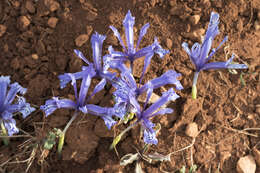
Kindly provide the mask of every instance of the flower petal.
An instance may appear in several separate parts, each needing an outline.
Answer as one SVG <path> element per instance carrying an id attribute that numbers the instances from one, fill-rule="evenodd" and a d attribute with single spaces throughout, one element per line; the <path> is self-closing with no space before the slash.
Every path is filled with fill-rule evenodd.
<path id="1" fill-rule="evenodd" d="M 106 84 L 106 79 L 103 78 L 95 87 L 92 93 L 89 97 L 88 100 L 94 96 L 95 94 L 103 89 L 104 89 L 104 88 Z"/>
<path id="2" fill-rule="evenodd" d="M 106 37 L 106 36 L 99 34 L 96 32 L 96 33 L 92 35 L 91 40 L 92 47 L 93 53 L 93 58 L 96 70 L 99 72 L 101 72 L 102 64 L 102 49 L 103 43 Z"/>
<path id="3" fill-rule="evenodd" d="M 23 95 L 26 93 L 27 90 L 28 89 L 24 88 L 16 82 L 12 84 L 11 83 L 10 88 L 8 92 L 5 100 L 5 104 L 11 104 L 11 103 L 14 99 L 18 92 L 19 93 Z"/>
<path id="4" fill-rule="evenodd" d="M 154 54 L 152 53 L 148 54 L 145 56 L 144 62 L 144 65 L 142 73 L 140 78 L 140 82 L 138 83 L 141 83 L 145 73 L 149 65 L 150 65 L 151 59 L 152 58 Z"/>
<path id="5" fill-rule="evenodd" d="M 87 77 L 83 77 L 81 84 L 80 93 L 79 91 L 79 95 L 78 99 L 79 98 L 77 103 L 81 106 L 83 106 L 85 104 L 86 98 L 87 93 L 91 82 L 91 78 L 90 75 L 85 76 Z"/>
<path id="6" fill-rule="evenodd" d="M 232 57 L 228 60 L 225 62 L 214 62 L 205 64 L 203 68 L 202 69 L 202 70 L 217 69 L 226 69 L 224 68 L 229 69 L 247 69 L 248 67 L 247 65 L 243 64 L 231 64 L 232 61 L 234 57 L 234 55 L 232 55 Z"/>
<path id="7" fill-rule="evenodd" d="M 173 109 L 169 108 L 163 108 L 161 109 L 155 113 L 147 117 L 149 117 L 149 118 L 159 115 L 169 114 L 173 112 Z"/>
<path id="8" fill-rule="evenodd" d="M 173 101 L 177 99 L 178 98 L 180 97 L 174 92 L 173 88 L 169 89 L 168 91 L 164 92 L 162 96 L 153 104 L 143 112 L 143 117 L 148 117 L 152 114 L 158 109 L 162 106 L 169 102 L 169 101 Z"/>
<path id="9" fill-rule="evenodd" d="M 85 57 L 82 52 L 76 49 L 74 49 L 74 53 L 81 59 L 86 63 L 89 65 L 90 65 L 90 63 Z"/>
<path id="10" fill-rule="evenodd" d="M 7 90 L 7 88 L 10 83 L 10 76 L 1 76 L 0 79 L 0 110 L 3 105 L 6 98 Z"/>
<path id="11" fill-rule="evenodd" d="M 16 134 L 20 131 L 19 130 L 16 126 L 16 121 L 12 118 L 4 121 L 4 125 L 7 130 L 8 134 L 8 136 L 13 136 L 11 135 Z"/>
<path id="12" fill-rule="evenodd" d="M 203 44 L 201 49 L 200 56 L 198 62 L 199 60 L 200 67 L 200 69 L 202 65 L 203 66 L 206 62 L 208 56 L 212 45 L 212 39 L 211 37 L 209 38 L 203 42 Z"/>
<path id="13" fill-rule="evenodd" d="M 128 48 L 128 54 L 133 54 L 135 52 L 134 47 L 134 38 L 133 27 L 135 23 L 135 19 L 131 14 L 130 10 L 129 10 L 123 22 L 123 23 L 125 30 L 126 40 Z"/>
<path id="14" fill-rule="evenodd" d="M 120 34 L 116 28 L 112 26 L 110 26 L 110 28 L 113 32 L 115 36 L 116 36 L 124 50 L 124 52 L 127 52 L 126 48 L 121 38 Z"/>
<path id="15" fill-rule="evenodd" d="M 207 32 L 206 30 L 205 40 L 209 39 L 211 36 L 213 41 L 215 37 L 215 36 L 219 34 L 218 26 L 219 22 L 219 14 L 214 12 L 211 12 L 210 23 L 209 21 Z"/>
<path id="16" fill-rule="evenodd" d="M 157 145 L 158 143 L 158 139 L 156 137 L 156 133 L 153 129 L 152 131 L 145 129 L 144 132 L 144 137 L 143 135 L 144 141 L 146 144 L 152 144 Z"/>
<path id="17" fill-rule="evenodd" d="M 57 97 L 53 97 L 53 98 L 46 101 L 45 104 L 46 105 L 42 105 L 41 104 L 40 109 L 44 111 L 46 115 L 47 116 L 53 113 L 56 109 L 63 108 L 70 108 L 77 109 L 77 105 L 71 100 L 67 99 L 63 99 L 59 100 Z"/>
<path id="18" fill-rule="evenodd" d="M 136 46 L 136 50 L 138 50 L 140 43 L 143 37 L 146 33 L 149 27 L 149 23 L 146 23 L 141 29 L 139 35 L 138 41 Z"/>
<path id="19" fill-rule="evenodd" d="M 167 50 L 166 50 L 161 47 L 156 37 L 154 39 L 154 43 L 153 43 L 155 47 L 154 50 L 155 53 L 159 55 L 160 58 L 162 58 L 171 51 Z"/>

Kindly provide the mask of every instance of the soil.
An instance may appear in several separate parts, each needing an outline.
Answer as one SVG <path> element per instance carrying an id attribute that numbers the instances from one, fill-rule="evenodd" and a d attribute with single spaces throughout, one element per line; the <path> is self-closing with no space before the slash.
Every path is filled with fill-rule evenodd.
<path id="1" fill-rule="evenodd" d="M 229 173 L 236 172 L 236 164 L 239 158 L 253 153 L 253 149 L 260 149 L 260 94 L 259 76 L 260 66 L 260 4 L 258 0 L 220 0 L 216 1 L 210 0 L 193 1 L 189 0 L 115 0 L 111 1 L 101 0 L 1 0 L 0 4 L 0 75 L 10 75 L 12 80 L 18 82 L 28 89 L 26 99 L 36 106 L 44 105 L 45 100 L 53 96 L 72 97 L 74 93 L 72 88 L 59 89 L 58 75 L 67 72 L 75 72 L 80 70 L 83 63 L 72 51 L 76 48 L 81 50 L 88 59 L 92 62 L 92 51 L 90 41 L 91 34 L 96 31 L 107 36 L 104 45 L 103 54 L 107 53 L 108 46 L 112 45 L 118 50 L 122 49 L 108 26 L 113 25 L 123 34 L 122 22 L 127 11 L 131 11 L 136 20 L 135 31 L 139 31 L 146 22 L 150 23 L 150 27 L 140 46 L 150 45 L 156 35 L 164 48 L 170 49 L 170 53 L 162 60 L 158 57 L 154 56 L 145 78 L 145 82 L 158 76 L 170 69 L 182 73 L 181 82 L 185 89 L 177 92 L 181 97 L 169 106 L 176 110 L 172 114 L 154 118 L 154 122 L 160 123 L 162 127 L 158 136 L 159 144 L 151 147 L 149 152 L 157 152 L 164 155 L 181 149 L 191 144 L 193 139 L 185 134 L 186 125 L 194 122 L 198 125 L 199 133 L 195 139 L 195 143 L 190 148 L 171 154 L 171 161 L 150 164 L 145 161 L 140 162 L 144 172 L 175 172 L 183 166 L 190 167 L 193 163 L 198 166 L 197 172 L 218 172 Z M 92 115 L 79 116 L 69 129 L 66 136 L 62 156 L 58 157 L 56 147 L 49 151 L 43 149 L 42 144 L 50 130 L 57 128 L 63 129 L 73 113 L 68 110 L 60 110 L 46 118 L 41 111 L 36 111 L 24 120 L 17 116 L 17 126 L 24 131 L 19 134 L 24 136 L 12 138 L 9 147 L 0 144 L 0 172 L 11 173 L 19 173 L 27 171 L 32 173 L 45 172 L 69 173 L 73 172 L 84 173 L 134 172 L 135 163 L 124 167 L 119 165 L 119 158 L 129 153 L 136 153 L 136 148 L 141 150 L 143 145 L 138 128 L 130 130 L 117 146 L 118 157 L 114 150 L 109 150 L 113 137 L 126 127 L 126 125 L 115 126 L 111 131 L 107 130 L 102 120 Z M 214 42 L 215 48 L 227 34 L 229 39 L 213 58 L 214 61 L 225 61 L 233 52 L 237 55 L 235 62 L 250 64 L 248 70 L 237 70 L 237 74 L 232 74 L 228 70 L 204 71 L 200 74 L 197 85 L 198 91 L 198 100 L 191 99 L 191 90 L 194 68 L 187 55 L 181 46 L 182 42 L 188 42 L 190 46 L 201 38 L 205 31 L 212 11 L 220 13 L 220 33 Z M 111 104 L 111 91 L 108 87 L 95 97 L 93 103 L 105 106 Z M 135 76 L 139 78 L 142 61 L 138 61 L 135 65 Z M 242 72 L 246 86 L 242 85 L 240 77 Z M 257 172 L 260 172 L 260 165 L 257 165 Z"/>

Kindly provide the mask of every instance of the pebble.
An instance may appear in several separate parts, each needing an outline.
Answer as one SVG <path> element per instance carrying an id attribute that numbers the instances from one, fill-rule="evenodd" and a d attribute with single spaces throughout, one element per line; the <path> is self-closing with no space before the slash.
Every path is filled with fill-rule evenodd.
<path id="1" fill-rule="evenodd" d="M 47 8 L 52 12 L 53 12 L 60 8 L 60 4 L 56 1 L 54 0 L 44 0 L 44 3 Z"/>
<path id="2" fill-rule="evenodd" d="M 192 25 L 194 25 L 198 24 L 199 20 L 200 20 L 200 16 L 198 15 L 194 15 L 189 17 L 189 21 L 190 21 Z"/>
<path id="3" fill-rule="evenodd" d="M 168 38 L 166 40 L 166 45 L 168 49 L 171 49 L 173 44 L 172 40 Z"/>
<path id="4" fill-rule="evenodd" d="M 260 166 L 260 152 L 257 148 L 253 148 L 253 153 L 255 157 L 254 157 L 258 166 Z"/>
<path id="5" fill-rule="evenodd" d="M 34 60 L 38 60 L 39 56 L 36 54 L 32 54 L 31 56 Z"/>
<path id="6" fill-rule="evenodd" d="M 58 20 L 58 18 L 54 17 L 50 17 L 48 20 L 48 24 L 51 28 L 55 28 L 57 24 Z"/>
<path id="7" fill-rule="evenodd" d="M 256 164 L 254 159 L 253 156 L 249 155 L 248 155 L 244 157 L 242 157 L 240 158 L 237 163 L 237 167 L 236 168 L 238 173 L 255 173 L 256 169 Z"/>
<path id="8" fill-rule="evenodd" d="M 177 0 L 170 0 L 169 3 L 170 6 L 173 7 L 177 5 Z"/>
<path id="9" fill-rule="evenodd" d="M 76 46 L 80 47 L 85 43 L 88 41 L 89 37 L 87 34 L 82 34 L 78 36 L 75 40 L 75 42 Z"/>
<path id="10" fill-rule="evenodd" d="M 88 11 L 87 16 L 86 16 L 88 21 L 94 21 L 97 17 L 98 14 L 96 12 L 92 11 Z"/>
<path id="11" fill-rule="evenodd" d="M 191 33 L 185 33 L 183 36 L 188 38 L 194 41 L 201 40 L 201 38 L 204 34 L 205 33 L 205 29 L 201 28 L 202 29 L 198 29 L 194 31 Z"/>
<path id="12" fill-rule="evenodd" d="M 35 8 L 33 2 L 31 0 L 27 0 L 25 4 L 25 8 L 27 9 L 29 13 L 35 13 Z"/>
<path id="13" fill-rule="evenodd" d="M 198 125 L 194 122 L 190 123 L 189 123 L 186 128 L 185 133 L 186 135 L 193 138 L 197 137 L 198 133 L 199 135 Z"/>
<path id="14" fill-rule="evenodd" d="M 5 25 L 1 25 L 0 23 L 0 37 L 2 37 L 6 31 L 7 27 Z"/>
<path id="15" fill-rule="evenodd" d="M 256 31 L 259 31 L 260 29 L 260 25 L 258 21 L 255 21 L 255 22 L 254 26 Z"/>
<path id="16" fill-rule="evenodd" d="M 30 19 L 29 21 L 28 17 L 24 16 L 21 16 L 19 19 L 19 23 L 22 28 L 23 29 L 27 28 L 30 24 Z"/>

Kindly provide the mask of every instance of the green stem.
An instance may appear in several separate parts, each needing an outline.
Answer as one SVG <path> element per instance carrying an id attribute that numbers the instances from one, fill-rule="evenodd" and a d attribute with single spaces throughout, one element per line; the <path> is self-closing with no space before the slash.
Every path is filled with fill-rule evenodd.
<path id="1" fill-rule="evenodd" d="M 1 121 L 1 125 L 2 135 L 4 136 L 8 136 L 6 129 L 4 125 L 3 121 Z M 4 145 L 8 146 L 9 142 L 8 138 L 3 137 L 3 140 L 2 138 Z"/>
<path id="2" fill-rule="evenodd" d="M 58 150 L 58 154 L 60 155 L 64 144 L 64 140 L 66 132 L 69 127 L 76 118 L 78 114 L 78 111 L 75 111 L 72 117 L 65 127 L 63 131 L 62 132 L 59 137 Z"/>
<path id="3" fill-rule="evenodd" d="M 115 137 L 111 145 L 110 146 L 110 150 L 114 148 L 121 139 L 121 138 L 125 133 L 131 129 L 136 125 L 138 124 L 138 121 L 136 121 L 133 123 L 125 129 L 117 136 Z"/>
<path id="4" fill-rule="evenodd" d="M 197 98 L 197 87 L 196 86 L 199 73 L 200 72 L 195 72 L 193 80 L 192 89 L 192 98 L 195 99 Z"/>

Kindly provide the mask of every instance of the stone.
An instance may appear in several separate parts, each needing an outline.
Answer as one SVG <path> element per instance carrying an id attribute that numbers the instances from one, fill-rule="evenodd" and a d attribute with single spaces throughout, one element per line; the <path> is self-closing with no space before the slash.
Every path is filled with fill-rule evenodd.
<path id="1" fill-rule="evenodd" d="M 248 155 L 244 157 L 242 157 L 240 158 L 237 163 L 237 167 L 236 168 L 238 173 L 255 173 L 256 169 L 256 164 L 254 159 L 253 156 L 249 155 Z"/>
<path id="2" fill-rule="evenodd" d="M 23 28 L 21 29 L 23 29 L 27 28 L 30 24 L 30 20 L 27 18 L 29 17 L 23 16 L 22 15 L 19 19 L 19 26 Z"/>
<path id="3" fill-rule="evenodd" d="M 6 31 L 7 27 L 4 25 L 0 24 L 0 37 L 2 37 Z"/>
<path id="4" fill-rule="evenodd" d="M 94 21 L 97 17 L 98 14 L 97 13 L 93 11 L 89 11 L 87 14 L 87 16 L 86 16 L 88 21 Z"/>
<path id="5" fill-rule="evenodd" d="M 168 49 L 171 49 L 173 44 L 172 40 L 168 38 L 166 40 L 166 45 Z"/>
<path id="6" fill-rule="evenodd" d="M 198 24 L 199 20 L 200 20 L 200 16 L 198 15 L 194 15 L 189 17 L 189 21 L 190 21 L 192 25 L 194 25 Z"/>
<path id="7" fill-rule="evenodd" d="M 35 13 L 35 8 L 33 2 L 31 0 L 27 0 L 25 4 L 25 7 L 29 13 Z"/>
<path id="8" fill-rule="evenodd" d="M 32 54 L 31 56 L 34 60 L 38 60 L 39 56 L 36 54 Z"/>
<path id="9" fill-rule="evenodd" d="M 52 27 L 50 28 L 55 28 L 57 24 L 58 20 L 58 18 L 54 17 L 50 17 L 48 20 L 48 26 Z"/>
<path id="10" fill-rule="evenodd" d="M 53 12 L 60 8 L 60 4 L 56 1 L 54 0 L 44 0 L 44 3 L 47 8 L 52 12 Z"/>
<path id="11" fill-rule="evenodd" d="M 186 126 L 185 134 L 190 137 L 194 138 L 197 137 L 198 133 L 199 135 L 198 126 L 195 122 L 194 122 L 190 123 Z"/>
<path id="12" fill-rule="evenodd" d="M 260 166 L 260 152 L 257 148 L 253 148 L 253 152 L 254 158 L 258 166 Z"/>
<path id="13" fill-rule="evenodd" d="M 79 35 L 75 40 L 75 43 L 77 47 L 81 47 L 82 45 L 88 41 L 89 37 L 87 34 L 83 34 Z"/>

